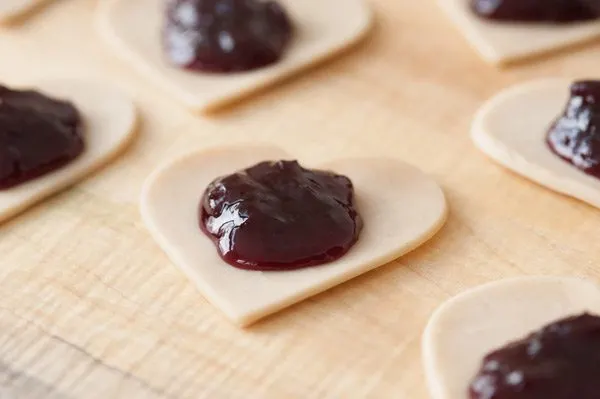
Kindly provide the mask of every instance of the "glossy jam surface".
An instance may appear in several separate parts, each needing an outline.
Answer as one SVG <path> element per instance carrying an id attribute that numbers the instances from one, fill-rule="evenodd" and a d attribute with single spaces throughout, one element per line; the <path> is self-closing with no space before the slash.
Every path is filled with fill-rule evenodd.
<path id="1" fill-rule="evenodd" d="M 212 238 L 221 257 L 228 263 L 239 268 L 253 270 L 291 270 L 328 263 L 343 256 L 357 242 L 362 226 L 362 220 L 355 206 L 353 183 L 346 177 L 325 171 L 304 169 L 295 161 L 279 161 L 275 162 L 263 162 L 242 171 L 218 179 L 211 183 L 204 193 L 200 207 L 200 223 L 204 232 Z"/>
<path id="2" fill-rule="evenodd" d="M 277 2 L 269 0 L 172 0 L 167 4 L 166 20 L 163 35 L 165 53 L 170 62 L 177 66 L 188 69 L 207 72 L 219 72 L 223 73 L 253 70 L 275 63 L 282 57 L 293 36 L 293 28 L 292 23 L 285 10 Z"/>
<path id="3" fill-rule="evenodd" d="M 82 122 L 78 111 L 71 103 L 50 98 L 40 93 L 33 91 L 15 91 L 0 85 L 0 189 L 7 189 L 53 171 L 65 165 L 82 153 L 84 146 Z"/>
<path id="4" fill-rule="evenodd" d="M 500 21 L 556 23 L 560 24 L 581 21 L 586 21 L 600 18 L 600 6 L 597 0 L 471 0 L 471 8 L 476 15 L 487 19 Z"/>
<path id="5" fill-rule="evenodd" d="M 581 81 L 574 83 L 571 87 L 571 95 L 564 113 L 551 127 L 547 136 L 547 142 L 550 148 L 554 153 L 583 171 L 589 174 L 600 178 L 600 81 Z"/>
<path id="6" fill-rule="evenodd" d="M 600 317 L 584 314 L 557 321 L 546 326 L 522 340 L 510 344 L 487 355 L 479 372 L 470 387 L 470 398 L 475 399 L 596 399 L 600 397 L 600 336 Z"/>

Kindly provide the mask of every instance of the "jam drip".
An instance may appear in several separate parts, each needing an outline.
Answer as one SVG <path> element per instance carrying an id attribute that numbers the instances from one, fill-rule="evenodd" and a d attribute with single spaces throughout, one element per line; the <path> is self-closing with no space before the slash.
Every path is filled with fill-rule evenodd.
<path id="1" fill-rule="evenodd" d="M 574 83 L 571 87 L 571 96 L 564 113 L 551 127 L 547 136 L 547 143 L 553 152 L 583 171 L 589 174 L 600 178 L 600 81 L 582 81 Z"/>
<path id="2" fill-rule="evenodd" d="M 167 7 L 166 22 L 163 34 L 164 46 L 167 58 L 175 65 L 183 68 L 207 72 L 232 72 L 252 70 L 272 64 L 281 58 L 293 35 L 293 26 L 285 10 L 277 2 L 260 0 L 171 0 Z"/>
<path id="3" fill-rule="evenodd" d="M 16 91 L 0 85 L 0 189 L 7 189 L 53 171 L 65 165 L 81 154 L 84 148 L 84 143 L 82 135 L 83 128 L 79 113 L 71 103 L 50 98 L 40 93 L 33 91 Z"/>
<path id="4" fill-rule="evenodd" d="M 600 5 L 596 4 L 598 0 L 471 0 L 471 8 L 474 13 L 481 17 L 488 19 L 502 21 L 525 22 L 539 22 L 560 24 L 581 21 L 586 21 L 600 18 Z"/>
<path id="5" fill-rule="evenodd" d="M 355 207 L 353 184 L 347 177 L 324 171 L 304 169 L 295 161 L 280 161 L 276 162 L 263 162 L 237 173 L 217 179 L 209 185 L 204 194 L 200 208 L 200 225 L 204 232 L 212 238 L 221 257 L 228 263 L 239 268 L 253 270 L 291 270 L 328 263 L 341 257 L 355 244 L 362 228 L 362 221 Z"/>
<path id="6" fill-rule="evenodd" d="M 600 317 L 584 314 L 557 321 L 546 326 L 522 340 L 510 344 L 487 355 L 479 372 L 470 387 L 470 399 L 598 399 L 600 395 Z"/>

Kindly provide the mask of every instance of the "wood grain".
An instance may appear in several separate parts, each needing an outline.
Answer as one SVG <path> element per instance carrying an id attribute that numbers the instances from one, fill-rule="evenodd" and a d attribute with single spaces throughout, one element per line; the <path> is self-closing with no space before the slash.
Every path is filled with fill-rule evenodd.
<path id="1" fill-rule="evenodd" d="M 471 118 L 482 101 L 503 87 L 535 77 L 594 77 L 600 60 L 600 43 L 502 70 L 488 66 L 479 59 L 431 1 L 370 0 L 378 16 L 378 28 L 356 51 L 234 108 L 204 119 L 186 112 L 154 86 L 111 55 L 95 33 L 92 24 L 93 0 L 65 0 L 52 4 L 21 25 L 0 30 L 0 75 L 5 83 L 19 84 L 50 75 L 110 78 L 134 95 L 144 118 L 141 134 L 128 153 L 102 172 L 0 227 L 0 398 L 123 399 L 274 398 L 427 398 L 420 358 L 420 335 L 430 313 L 445 299 L 469 287 L 508 276 L 542 274 L 569 274 L 599 281 L 600 246 L 596 245 L 600 214 L 596 209 L 545 190 L 496 166 L 476 151 L 467 136 Z M 249 141 L 274 143 L 305 161 L 316 162 L 343 156 L 395 156 L 414 164 L 436 177 L 446 190 L 452 212 L 447 225 L 430 244 L 397 261 L 274 316 L 246 331 L 235 328 L 204 300 L 151 240 L 140 219 L 136 204 L 142 182 L 158 163 L 194 148 Z"/>

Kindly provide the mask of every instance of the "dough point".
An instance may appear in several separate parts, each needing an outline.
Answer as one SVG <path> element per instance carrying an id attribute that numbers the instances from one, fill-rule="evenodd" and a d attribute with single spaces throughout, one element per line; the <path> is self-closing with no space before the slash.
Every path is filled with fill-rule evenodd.
<path id="1" fill-rule="evenodd" d="M 482 19 L 474 14 L 469 7 L 469 0 L 438 0 L 440 5 L 461 32 L 486 61 L 496 64 L 502 64 L 519 59 L 526 58 L 557 50 L 592 40 L 600 35 L 600 20 L 588 22 L 558 25 L 534 23 L 499 23 Z"/>
<path id="2" fill-rule="evenodd" d="M 123 94 L 109 85 L 100 83 L 66 79 L 40 82 L 30 85 L 34 89 L 55 98 L 71 101 L 79 109 L 85 128 L 84 134 L 85 140 L 85 147 L 84 152 L 71 162 L 58 170 L 0 193 L 0 222 L 5 221 L 45 198 L 73 184 L 105 164 L 124 149 L 134 134 L 136 122 L 136 110 L 132 102 Z"/>
<path id="3" fill-rule="evenodd" d="M 11 22 L 26 15 L 46 3 L 48 3 L 53 0 L 0 0 L 0 24 L 10 23 Z"/>
<path id="4" fill-rule="evenodd" d="M 423 351 L 425 368 L 428 385 L 433 399 L 452 399 L 467 398 L 469 384 L 478 371 L 484 356 L 491 351 L 499 348 L 510 342 L 520 339 L 549 323 L 568 316 L 577 315 L 585 311 L 600 314 L 600 287 L 586 281 L 572 278 L 550 277 L 526 277 L 495 282 L 473 289 L 449 300 L 436 310 L 430 320 L 423 337 Z"/>
<path id="5" fill-rule="evenodd" d="M 106 0 L 100 6 L 98 17 L 98 29 L 112 47 L 133 66 L 160 85 L 191 110 L 208 111 L 225 105 L 266 87 L 339 52 L 355 43 L 367 33 L 371 25 L 372 15 L 364 0 L 281 0 L 281 4 L 288 10 L 297 30 L 283 58 L 271 66 L 246 73 L 224 74 L 206 74 L 180 69 L 170 64 L 163 53 L 161 34 L 163 21 L 164 0 Z"/>
<path id="6" fill-rule="evenodd" d="M 347 159 L 309 167 L 329 170 L 348 176 L 354 184 L 358 208 L 365 224 L 359 240 L 347 254 L 335 262 L 320 266 L 285 272 L 256 272 L 237 269 L 227 264 L 219 257 L 213 243 L 201 230 L 198 223 L 198 205 L 206 186 L 216 178 L 267 160 L 290 159 L 289 155 L 277 148 L 248 146 L 224 148 L 190 154 L 162 167 L 150 176 L 144 187 L 141 202 L 142 216 L 151 233 L 173 262 L 191 278 L 206 298 L 237 324 L 247 325 L 263 317 L 389 262 L 414 249 L 428 240 L 440 229 L 445 220 L 447 209 L 443 192 L 435 182 L 413 167 L 399 161 L 380 159 Z"/>
<path id="7" fill-rule="evenodd" d="M 578 199 L 600 208 L 600 180 L 585 173 L 553 153 L 546 144 L 545 139 L 548 131 L 552 124 L 562 113 L 569 97 L 569 87 L 572 82 L 567 80 L 544 80 L 518 86 L 504 91 L 487 102 L 478 112 L 472 125 L 472 138 L 477 147 L 487 155 L 502 165 L 546 187 L 558 192 Z"/>

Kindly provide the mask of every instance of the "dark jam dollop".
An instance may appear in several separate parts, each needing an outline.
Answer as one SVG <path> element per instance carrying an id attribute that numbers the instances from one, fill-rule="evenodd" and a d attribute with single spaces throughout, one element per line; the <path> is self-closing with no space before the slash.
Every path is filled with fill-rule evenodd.
<path id="1" fill-rule="evenodd" d="M 356 242 L 362 228 L 362 220 L 356 209 L 352 182 L 347 177 L 326 171 L 304 169 L 295 161 L 280 161 L 276 162 L 263 162 L 242 171 L 217 179 L 210 184 L 204 193 L 200 207 L 200 224 L 204 232 L 212 238 L 221 257 L 228 263 L 239 268 L 253 270 L 291 270 L 328 263 L 343 256 Z"/>
<path id="2" fill-rule="evenodd" d="M 16 91 L 0 85 L 0 189 L 7 189 L 53 171 L 65 165 L 81 154 L 84 148 L 82 121 L 78 111 L 71 103 L 51 98 L 34 91 Z"/>
<path id="3" fill-rule="evenodd" d="M 470 399 L 600 399 L 600 317 L 585 314 L 557 321 L 546 326 L 522 340 L 513 343 L 487 355 L 479 372 L 470 387 Z"/>
<path id="4" fill-rule="evenodd" d="M 600 7 L 597 3 L 597 0 L 471 0 L 471 8 L 476 15 L 487 19 L 501 21 L 554 23 L 561 24 L 580 21 L 587 21 L 600 18 Z"/>
<path id="5" fill-rule="evenodd" d="M 166 23 L 163 34 L 164 46 L 167 57 L 173 64 L 183 68 L 207 72 L 235 72 L 252 70 L 275 63 L 281 58 L 293 35 L 293 26 L 285 10 L 277 2 L 268 0 L 171 0 L 167 6 Z"/>
<path id="6" fill-rule="evenodd" d="M 571 87 L 571 96 L 564 113 L 551 127 L 547 136 L 547 142 L 550 148 L 554 153 L 583 171 L 589 174 L 600 178 L 600 81 L 581 81 L 574 83 Z"/>

